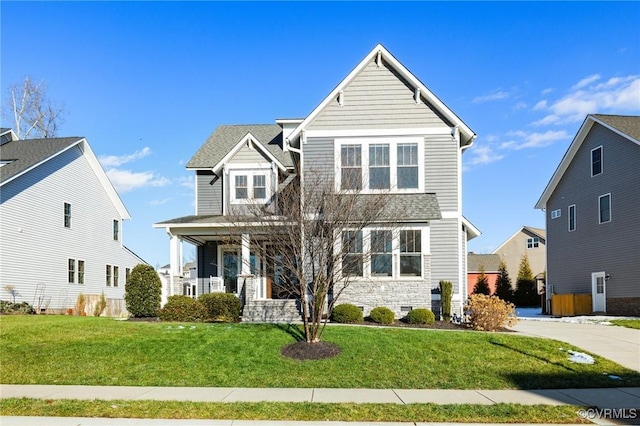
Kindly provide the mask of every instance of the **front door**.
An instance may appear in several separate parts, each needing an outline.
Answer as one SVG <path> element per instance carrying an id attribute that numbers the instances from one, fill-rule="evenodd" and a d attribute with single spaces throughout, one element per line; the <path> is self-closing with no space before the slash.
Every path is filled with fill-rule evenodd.
<path id="1" fill-rule="evenodd" d="M 230 293 L 238 293 L 238 283 L 237 276 L 240 271 L 240 257 L 237 250 L 224 250 L 222 255 L 223 271 L 222 277 L 224 282 L 225 292 Z"/>
<path id="2" fill-rule="evenodd" d="M 593 272 L 592 275 L 592 296 L 593 312 L 606 312 L 606 283 L 605 272 Z"/>

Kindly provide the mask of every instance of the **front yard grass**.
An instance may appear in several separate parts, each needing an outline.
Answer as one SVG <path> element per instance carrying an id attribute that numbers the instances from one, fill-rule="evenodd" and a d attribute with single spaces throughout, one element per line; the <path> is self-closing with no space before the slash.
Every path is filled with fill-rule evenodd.
<path id="1" fill-rule="evenodd" d="M 597 356 L 595 364 L 575 364 L 568 361 L 567 350 L 578 349 L 556 341 L 520 336 L 516 333 L 491 333 L 338 326 L 327 327 L 324 339 L 339 346 L 343 351 L 334 358 L 302 362 L 283 357 L 279 352 L 284 345 L 294 342 L 299 329 L 295 326 L 260 324 L 187 324 L 117 321 L 107 318 L 56 316 L 2 316 L 0 320 L 0 382 L 9 384 L 62 384 L 143 386 L 262 387 L 386 388 L 447 389 L 518 389 L 640 386 L 640 374 Z M 620 376 L 622 380 L 612 380 L 609 375 Z"/>
<path id="2" fill-rule="evenodd" d="M 630 320 L 612 320 L 611 323 L 615 325 L 634 329 L 640 329 L 640 319 L 632 319 Z"/>
<path id="3" fill-rule="evenodd" d="M 302 403 L 203 403 L 180 401 L 103 401 L 16 399 L 16 398 L 0 400 L 0 415 L 7 416 L 86 417 L 115 418 L 227 419 L 242 420 L 316 421 L 403 422 L 469 422 L 496 423 L 590 423 L 577 415 L 578 407 L 538 405 L 531 406 L 508 404 L 485 405 L 387 404 L 352 404 Z"/>

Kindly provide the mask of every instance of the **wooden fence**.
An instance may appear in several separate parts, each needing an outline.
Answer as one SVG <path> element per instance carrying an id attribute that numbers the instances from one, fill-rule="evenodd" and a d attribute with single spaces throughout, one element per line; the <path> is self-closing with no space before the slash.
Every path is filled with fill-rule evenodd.
<path id="1" fill-rule="evenodd" d="M 591 294 L 552 294 L 552 316 L 570 316 L 592 314 L 592 298 Z"/>

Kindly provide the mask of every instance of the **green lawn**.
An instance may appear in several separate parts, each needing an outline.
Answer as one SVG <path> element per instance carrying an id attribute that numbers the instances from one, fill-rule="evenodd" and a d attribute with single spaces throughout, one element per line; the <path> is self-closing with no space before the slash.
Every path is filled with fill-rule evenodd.
<path id="1" fill-rule="evenodd" d="M 0 416 L 32 416 L 126 418 L 214 419 L 253 420 L 319 421 L 402 422 L 470 422 L 497 423 L 590 423 L 577 415 L 578 407 L 538 405 L 531 406 L 508 404 L 485 405 L 381 404 L 275 403 L 203 403 L 180 401 L 99 401 L 19 399 L 18 398 L 0 400 Z"/>
<path id="2" fill-rule="evenodd" d="M 631 320 L 612 320 L 611 323 L 618 326 L 622 326 L 624 327 L 636 329 L 640 329 L 640 319 L 633 319 Z"/>
<path id="3" fill-rule="evenodd" d="M 280 353 L 281 347 L 295 341 L 294 332 L 286 326 L 246 324 L 185 324 L 118 321 L 106 318 L 55 316 L 2 316 L 0 320 L 0 383 L 165 386 L 383 388 L 504 389 L 566 388 L 640 386 L 640 374 L 598 357 L 593 365 L 575 364 L 568 361 L 566 352 L 571 346 L 561 342 L 520 336 L 515 333 L 491 333 L 336 326 L 327 328 L 324 338 L 342 348 L 341 354 L 331 359 L 301 362 L 284 358 Z M 620 376 L 623 380 L 611 380 L 605 373 Z"/>

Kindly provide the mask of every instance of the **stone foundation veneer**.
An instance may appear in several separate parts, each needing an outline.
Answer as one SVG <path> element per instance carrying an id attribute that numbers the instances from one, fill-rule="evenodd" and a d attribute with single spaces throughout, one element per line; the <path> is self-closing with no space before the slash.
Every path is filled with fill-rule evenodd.
<path id="1" fill-rule="evenodd" d="M 606 298 L 606 314 L 609 315 L 632 316 L 640 316 L 640 297 L 629 297 L 625 298 Z"/>

